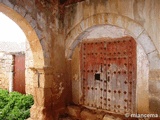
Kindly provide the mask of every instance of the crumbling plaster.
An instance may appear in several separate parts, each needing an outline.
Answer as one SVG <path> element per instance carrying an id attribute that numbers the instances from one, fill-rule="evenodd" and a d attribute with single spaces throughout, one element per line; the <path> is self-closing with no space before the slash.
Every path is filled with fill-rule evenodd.
<path id="1" fill-rule="evenodd" d="M 72 60 L 72 55 L 75 50 L 76 47 L 79 43 L 82 40 L 87 36 L 88 36 L 90 32 L 98 26 L 105 25 L 113 25 L 124 29 L 135 39 L 137 43 L 141 45 L 149 61 L 149 86 L 150 92 L 149 90 L 150 98 L 150 111 L 156 113 L 160 111 L 154 106 L 159 106 L 158 101 L 160 101 L 158 98 L 151 89 L 156 88 L 156 81 L 153 81 L 153 79 L 158 81 L 159 83 L 159 79 L 160 59 L 159 54 L 160 50 L 159 48 L 160 42 L 160 38 L 158 34 L 159 30 L 159 20 L 160 10 L 159 3 L 160 1 L 156 0 L 144 0 L 140 1 L 136 0 L 132 0 L 128 1 L 124 0 L 118 1 L 120 0 L 102 0 L 98 1 L 94 0 L 87 0 L 83 2 L 82 2 L 72 5 L 67 6 L 65 10 L 66 14 L 64 24 L 65 24 L 66 42 L 65 46 L 66 48 L 65 54 L 68 60 Z M 155 90 L 157 91 L 160 89 L 158 88 Z"/>
<path id="2" fill-rule="evenodd" d="M 150 86 L 154 87 L 159 80 L 159 71 L 160 67 L 159 58 L 160 47 L 158 47 L 160 44 L 160 35 L 159 37 L 160 24 L 159 20 L 160 16 L 160 0 L 97 0 L 87 0 L 66 6 L 64 14 L 63 13 L 64 17 L 60 17 L 58 5 L 58 0 L 34 0 L 30 1 L 18 0 L 0 0 L 0 11 L 9 17 L 19 25 L 24 32 L 27 38 L 32 54 L 30 58 L 33 62 L 31 66 L 28 66 L 28 73 L 32 76 L 28 82 L 27 86 L 32 85 L 32 92 L 31 92 L 34 96 L 35 103 L 31 110 L 31 120 L 48 120 L 57 119 L 60 112 L 71 100 L 71 89 L 69 89 L 71 84 L 71 77 L 70 73 L 71 69 L 71 61 L 68 61 L 70 54 L 75 49 L 71 49 L 74 42 L 79 39 L 83 39 L 78 37 L 84 35 L 91 29 L 98 25 L 106 24 L 113 25 L 120 27 L 128 31 L 137 42 L 142 46 L 148 57 L 150 64 L 149 78 L 150 82 Z M 154 106 L 150 106 L 151 112 L 156 112 L 158 111 L 157 107 L 159 106 L 157 101 L 160 101 L 154 93 L 153 90 L 150 90 L 150 95 L 152 99 L 150 99 L 150 104 L 154 103 Z M 38 79 L 41 82 L 38 88 Z M 40 78 L 37 78 L 39 74 Z"/>

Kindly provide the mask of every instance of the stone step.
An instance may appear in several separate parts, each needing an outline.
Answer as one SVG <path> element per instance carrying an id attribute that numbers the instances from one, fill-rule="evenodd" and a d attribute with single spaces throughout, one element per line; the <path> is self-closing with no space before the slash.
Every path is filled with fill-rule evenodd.
<path id="1" fill-rule="evenodd" d="M 74 117 L 72 118 L 77 118 L 73 120 L 123 120 L 123 119 L 122 117 L 109 114 L 108 114 L 104 112 L 95 111 L 85 108 L 83 108 L 79 106 L 74 106 L 75 105 L 71 106 L 68 106 L 67 109 L 67 113 L 68 115 Z"/>

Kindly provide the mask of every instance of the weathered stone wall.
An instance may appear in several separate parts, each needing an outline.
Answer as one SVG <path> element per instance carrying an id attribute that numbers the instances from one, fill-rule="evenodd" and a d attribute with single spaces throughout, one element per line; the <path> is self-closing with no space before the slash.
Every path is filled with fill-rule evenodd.
<path id="1" fill-rule="evenodd" d="M 150 72 L 149 85 L 149 89 L 150 97 L 149 95 L 150 99 L 150 110 L 151 112 L 160 114 L 160 70 L 154 70 Z"/>
<path id="2" fill-rule="evenodd" d="M 25 60 L 25 90 L 27 94 L 32 94 L 33 95 L 34 80 L 34 72 L 29 68 L 33 68 L 34 66 L 33 55 L 28 41 L 26 41 L 26 45 Z"/>
<path id="3" fill-rule="evenodd" d="M 59 17 L 58 12 L 58 0 L 48 0 L 50 1 L 42 0 L 23 1 L 19 0 L 0 0 L 0 11 L 1 11 L 8 16 L 19 25 L 25 34 L 27 39 L 29 43 L 32 54 L 31 54 L 29 49 L 27 50 L 26 57 L 27 62 L 26 63 L 26 92 L 33 95 L 35 103 L 31 109 L 31 119 L 40 120 L 57 118 L 59 114 L 59 111 L 63 110 L 65 106 L 65 96 L 64 94 L 65 84 L 64 80 L 66 79 L 65 73 L 66 73 L 65 67 L 66 67 L 65 63 L 64 48 L 64 39 L 62 35 L 62 31 L 58 29 L 60 24 L 58 20 Z M 10 7 L 8 8 L 4 6 Z"/>
<path id="4" fill-rule="evenodd" d="M 114 26 L 118 24 L 123 28 L 128 30 L 128 28 L 131 29 L 135 36 L 131 36 L 136 38 L 149 36 L 156 47 L 156 50 L 147 52 L 148 58 L 156 57 L 156 64 L 153 60 L 149 63 L 153 65 L 150 68 L 150 86 L 156 86 L 159 80 L 159 59 L 157 55 L 157 51 L 160 51 L 160 36 L 158 35 L 160 31 L 160 24 L 159 20 L 160 16 L 160 0 L 92 0 L 88 0 L 67 6 L 65 12 L 65 16 L 61 17 L 58 6 L 58 0 L 0 0 L 0 11 L 1 11 L 8 16 L 13 20 L 21 27 L 25 34 L 30 45 L 33 57 L 26 58 L 31 62 L 27 64 L 27 81 L 26 85 L 31 87 L 27 87 L 27 92 L 33 94 L 35 103 L 31 110 L 31 118 L 35 120 L 56 119 L 59 113 L 71 99 L 71 84 L 70 80 L 71 76 L 70 74 L 71 68 L 69 59 L 65 59 L 65 50 L 70 44 L 65 45 L 71 40 L 75 40 L 75 35 L 80 34 L 87 29 L 86 25 L 90 26 L 101 23 L 98 21 L 103 21 L 108 24 L 112 22 Z M 155 105 L 150 107 L 152 112 L 156 112 L 159 101 L 158 96 L 155 95 L 156 91 L 158 91 L 158 86 L 156 90 L 150 89 L 150 95 L 152 99 L 150 99 L 150 103 Z M 143 47 L 152 48 L 152 44 L 151 46 L 142 41 Z M 101 17 L 102 12 L 103 13 L 107 14 L 105 18 Z M 81 24 L 81 27 L 78 25 L 83 19 L 85 24 Z M 92 15 L 96 19 L 89 19 Z M 109 15 L 112 19 L 106 20 Z M 76 25 L 80 28 L 74 29 Z M 10 7 L 8 8 L 4 7 L 4 5 Z M 138 23 L 141 27 L 137 26 Z M 68 35 L 69 39 L 66 39 Z M 155 73 L 157 77 L 155 79 Z M 74 32 L 70 31 L 74 30 Z"/>
<path id="5" fill-rule="evenodd" d="M 56 1 L 46 1 L 42 0 L 26 1 L 20 1 L 6 0 L 2 0 L 2 2 L 3 4 L 8 6 L 18 13 L 29 23 L 32 28 L 32 30 L 36 30 L 35 31 L 38 36 L 40 44 L 41 43 L 45 60 L 45 66 L 51 66 L 49 65 L 53 64 L 53 59 L 49 59 L 54 56 L 52 56 L 52 52 L 48 52 L 52 50 L 54 40 L 57 33 L 58 26 L 56 22 L 56 17 L 55 17 L 57 10 L 57 5 Z M 33 53 L 34 55 L 34 51 L 37 53 L 35 54 L 40 54 L 38 50 L 37 48 L 39 47 L 38 45 L 39 43 L 34 40 L 34 36 L 32 36 L 32 41 L 31 41 L 33 44 L 30 43 L 30 46 Z M 27 34 L 26 37 L 27 37 L 33 34 Z M 25 32 L 23 29 L 26 29 L 24 28 L 21 29 Z M 39 62 L 39 60 L 35 61 L 38 62 Z M 36 52 L 35 49 L 36 49 L 37 49 Z"/>
<path id="6" fill-rule="evenodd" d="M 149 106 L 150 108 L 150 112 L 156 113 L 160 113 L 159 107 L 160 105 L 159 93 L 160 88 L 158 86 L 160 80 L 159 77 L 160 71 L 159 73 L 160 67 L 160 60 L 159 56 L 160 52 L 160 37 L 158 34 L 160 31 L 160 21 L 159 23 L 160 17 L 159 18 L 160 12 L 160 1 L 158 0 L 103 0 L 85 0 L 84 2 L 80 2 L 76 4 L 70 5 L 66 7 L 65 12 L 64 22 L 66 37 L 66 55 L 67 57 L 67 53 L 72 53 L 74 50 L 74 48 L 78 41 L 79 41 L 92 30 L 87 28 L 92 27 L 93 27 L 93 30 L 95 25 L 109 24 L 118 26 L 123 28 L 130 32 L 132 37 L 134 37 L 137 42 L 141 45 L 146 53 L 147 57 L 149 61 L 149 86 L 150 102 Z M 146 43 L 149 38 L 150 42 Z M 73 43 L 76 39 L 78 40 L 74 43 Z M 154 45 L 155 47 L 156 48 L 152 49 Z M 71 51 L 72 52 L 67 52 L 67 51 Z M 130 22 L 133 21 L 132 23 Z"/>
<path id="7" fill-rule="evenodd" d="M 4 53 L 2 52 L 0 52 L 0 88 L 4 89 L 9 90 L 9 81 L 12 81 L 13 77 L 13 64 L 14 62 L 13 55 Z"/>
<path id="8" fill-rule="evenodd" d="M 65 25 L 66 31 L 67 33 L 81 21 L 90 17 L 91 16 L 98 14 L 107 13 L 112 13 L 118 15 L 126 16 L 126 17 L 135 21 L 145 28 L 151 38 L 156 46 L 156 47 L 160 52 L 160 48 L 158 47 L 160 44 L 160 36 L 158 35 L 159 31 L 159 27 L 160 25 L 159 21 L 160 7 L 160 1 L 158 0 L 128 0 L 120 0 L 122 1 L 116 0 L 98 0 L 100 1 L 92 0 L 87 0 L 83 2 L 82 2 L 66 7 Z M 129 25 L 129 23 L 127 23 L 126 22 L 126 26 L 127 28 L 127 24 Z M 115 23 L 117 18 L 116 19 L 115 17 Z M 97 20 L 98 22 L 98 17 Z"/>

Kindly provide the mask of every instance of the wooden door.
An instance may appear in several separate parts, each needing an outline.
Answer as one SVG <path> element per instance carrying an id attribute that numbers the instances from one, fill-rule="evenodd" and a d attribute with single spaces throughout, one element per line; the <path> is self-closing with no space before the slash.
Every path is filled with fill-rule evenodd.
<path id="1" fill-rule="evenodd" d="M 21 54 L 19 55 L 15 55 L 14 60 L 14 75 L 13 90 L 24 94 L 25 94 L 25 55 Z"/>
<path id="2" fill-rule="evenodd" d="M 88 42 L 83 42 L 81 45 L 81 65 L 82 81 L 83 105 L 100 109 L 103 109 L 112 112 L 124 114 L 127 113 L 132 113 L 135 109 L 135 101 L 136 85 L 136 43 L 133 38 L 128 38 L 126 39 L 119 39 L 112 41 L 108 41 L 102 40 L 104 41 Z"/>

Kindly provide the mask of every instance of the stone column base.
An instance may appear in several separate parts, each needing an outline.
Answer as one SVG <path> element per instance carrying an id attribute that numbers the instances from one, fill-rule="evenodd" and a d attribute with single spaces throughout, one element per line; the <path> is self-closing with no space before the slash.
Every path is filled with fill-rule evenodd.
<path id="1" fill-rule="evenodd" d="M 51 107 L 45 108 L 47 107 L 40 106 L 36 106 L 34 104 L 30 110 L 30 114 L 31 112 L 30 116 L 31 114 L 30 118 L 27 119 L 29 120 L 53 120 L 52 111 Z"/>

